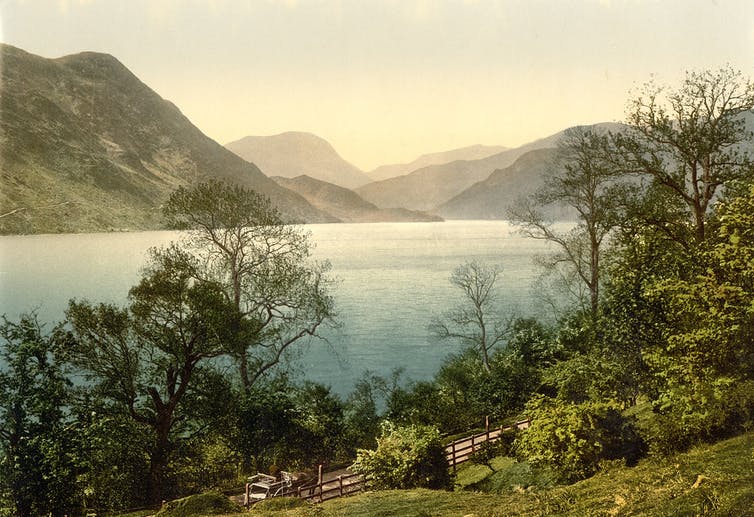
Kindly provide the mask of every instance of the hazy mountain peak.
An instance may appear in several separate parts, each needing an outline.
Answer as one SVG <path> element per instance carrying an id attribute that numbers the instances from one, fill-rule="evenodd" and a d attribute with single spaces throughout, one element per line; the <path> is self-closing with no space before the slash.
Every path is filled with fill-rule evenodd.
<path id="1" fill-rule="evenodd" d="M 307 132 L 291 131 L 271 136 L 247 136 L 236 141 L 226 144 L 227 148 L 246 160 L 255 164 L 267 175 L 290 178 L 305 175 L 344 187 L 351 188 L 363 185 L 371 181 L 362 171 L 342 158 L 330 143 L 318 136 Z"/>

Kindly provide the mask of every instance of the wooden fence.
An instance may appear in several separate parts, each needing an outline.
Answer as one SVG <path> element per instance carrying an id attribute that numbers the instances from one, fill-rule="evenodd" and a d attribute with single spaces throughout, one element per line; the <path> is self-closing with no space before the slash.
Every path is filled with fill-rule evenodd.
<path id="1" fill-rule="evenodd" d="M 504 427 L 490 428 L 489 424 L 487 421 L 484 432 L 455 440 L 446 446 L 446 456 L 449 464 L 455 472 L 457 466 L 469 460 L 478 449 L 481 444 L 488 442 L 494 442 L 500 439 L 503 432 L 514 429 L 524 429 L 528 428 L 530 422 L 528 419 L 517 422 L 510 426 Z"/>
<path id="2" fill-rule="evenodd" d="M 284 489 L 274 494 L 277 495 L 296 496 L 303 499 L 315 502 L 321 502 L 331 499 L 351 495 L 362 491 L 366 486 L 366 479 L 362 475 L 347 472 L 336 476 L 324 474 L 320 464 L 316 483 Z M 487 421 L 484 432 L 458 439 L 447 445 L 445 450 L 449 466 L 455 471 L 457 466 L 469 460 L 482 444 L 499 440 L 503 432 L 514 429 L 526 429 L 529 425 L 529 419 L 516 422 L 512 426 L 491 428 Z M 246 500 L 249 501 L 249 485 L 247 485 L 247 493 Z"/>
<path id="3" fill-rule="evenodd" d="M 328 481 L 319 481 L 314 485 L 299 487 L 297 492 L 298 497 L 316 502 L 320 502 L 339 497 L 343 497 L 357 493 L 364 489 L 366 484 L 365 478 L 359 474 L 345 474 Z"/>

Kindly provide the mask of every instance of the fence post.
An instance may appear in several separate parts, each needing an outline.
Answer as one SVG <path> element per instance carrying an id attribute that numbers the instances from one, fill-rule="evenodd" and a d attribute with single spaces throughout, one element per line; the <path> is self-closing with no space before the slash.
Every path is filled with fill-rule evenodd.
<path id="1" fill-rule="evenodd" d="M 485 417 L 485 425 L 486 441 L 489 441 L 490 439 L 490 435 L 489 417 L 487 414 Z"/>
<path id="2" fill-rule="evenodd" d="M 454 440 L 451 445 L 452 452 L 451 450 L 452 458 L 452 465 L 454 473 L 456 472 L 456 443 Z"/>
<path id="3" fill-rule="evenodd" d="M 249 508 L 250 506 L 250 483 L 246 483 L 245 485 L 244 500 L 244 507 Z"/>
<path id="4" fill-rule="evenodd" d="M 322 502 L 323 478 L 323 464 L 319 464 L 318 467 L 318 484 L 319 490 L 320 502 Z"/>
<path id="5" fill-rule="evenodd" d="M 339 487 L 339 491 L 340 497 L 343 497 L 343 476 L 341 475 L 338 476 Z"/>
<path id="6" fill-rule="evenodd" d="M 474 454 L 475 452 L 475 435 L 472 435 L 471 440 L 471 453 Z"/>

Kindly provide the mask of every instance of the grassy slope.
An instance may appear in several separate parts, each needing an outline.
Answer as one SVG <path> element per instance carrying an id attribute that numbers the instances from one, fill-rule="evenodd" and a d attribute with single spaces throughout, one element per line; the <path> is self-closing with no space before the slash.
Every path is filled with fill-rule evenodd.
<path id="1" fill-rule="evenodd" d="M 498 472 L 482 480 L 489 471 L 486 467 L 470 466 L 470 470 L 458 475 L 466 483 L 486 481 L 489 487 L 498 486 L 502 493 L 497 494 L 466 491 L 450 492 L 437 492 L 422 490 L 371 492 L 306 508 L 297 508 L 284 511 L 254 510 L 250 515 L 299 517 L 308 516 L 460 516 L 472 514 L 476 517 L 514 515 L 560 515 L 581 516 L 594 515 L 617 516 L 640 515 L 724 515 L 739 516 L 754 515 L 754 431 L 714 445 L 699 447 L 687 453 L 664 459 L 648 459 L 633 468 L 615 467 L 574 485 L 549 489 L 511 490 L 499 482 L 513 466 L 509 460 L 499 460 L 492 465 Z"/>

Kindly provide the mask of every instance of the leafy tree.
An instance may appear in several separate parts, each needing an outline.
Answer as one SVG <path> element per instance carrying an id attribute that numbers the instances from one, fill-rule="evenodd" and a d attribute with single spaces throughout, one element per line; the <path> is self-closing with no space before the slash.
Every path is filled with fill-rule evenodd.
<path id="1" fill-rule="evenodd" d="M 70 383 L 63 373 L 58 357 L 60 343 L 53 334 L 45 335 L 34 314 L 25 314 L 15 323 L 4 318 L 0 327 L 0 419 L 0 491 L 8 491 L 16 514 L 23 517 L 37 515 L 63 515 L 77 510 L 76 461 L 67 424 L 66 406 L 69 402 Z"/>
<path id="2" fill-rule="evenodd" d="M 741 73 L 730 69 L 722 69 L 716 72 L 689 72 L 679 88 L 669 89 L 652 82 L 648 83 L 630 105 L 628 116 L 629 131 L 616 135 L 616 164 L 622 171 L 650 178 L 659 190 L 685 207 L 685 220 L 681 225 L 664 217 L 656 217 L 659 203 L 652 203 L 654 214 L 644 219 L 677 242 L 687 245 L 691 242 L 702 242 L 706 236 L 706 221 L 714 199 L 720 189 L 748 175 L 751 161 L 741 145 L 752 140 L 752 134 L 747 129 L 743 115 L 754 107 L 754 84 L 742 77 Z M 691 235 L 687 235 L 690 225 Z"/>
<path id="3" fill-rule="evenodd" d="M 148 499 L 149 445 L 151 437 L 147 429 L 117 409 L 104 407 L 97 401 L 86 400 L 77 402 L 76 433 L 75 448 L 77 452 L 80 471 L 78 482 L 81 487 L 86 508 L 101 511 L 111 511 L 126 508 L 142 507 L 149 503 Z"/>
<path id="4" fill-rule="evenodd" d="M 344 422 L 347 448 L 350 456 L 354 456 L 357 448 L 373 448 L 376 444 L 376 438 L 379 432 L 380 416 L 378 412 L 378 404 L 382 399 L 378 389 L 376 376 L 367 371 L 363 375 L 345 401 L 344 414 Z"/>
<path id="5" fill-rule="evenodd" d="M 203 363 L 224 353 L 227 332 L 233 312 L 222 292 L 212 284 L 195 282 L 192 272 L 196 267 L 195 260 L 177 247 L 153 251 L 141 281 L 129 291 L 129 307 L 120 308 L 110 304 L 92 305 L 88 302 L 71 301 L 67 313 L 72 330 L 66 349 L 68 360 L 88 378 L 95 396 L 107 400 L 136 423 L 146 427 L 150 432 L 149 457 L 149 497 L 151 502 L 159 502 L 167 495 L 166 476 L 179 425 L 187 432 L 191 420 L 183 418 L 182 406 L 191 393 Z"/>
<path id="6" fill-rule="evenodd" d="M 754 186 L 746 194 L 717 205 L 713 227 L 716 231 L 707 236 L 698 261 L 706 266 L 696 276 L 659 279 L 648 288 L 648 295 L 662 307 L 666 322 L 662 328 L 664 340 L 646 349 L 644 356 L 654 374 L 663 379 L 655 405 L 659 411 L 674 415 L 674 420 L 682 424 L 688 435 L 681 443 L 697 438 L 708 439 L 740 428 L 754 416 L 754 398 L 740 387 L 754 384 L 754 279 Z"/>
<path id="7" fill-rule="evenodd" d="M 405 427 L 399 427 L 389 421 L 383 421 L 381 434 L 377 441 L 377 448 L 373 450 L 359 450 L 356 461 L 351 467 L 353 471 L 368 477 L 370 484 L 376 488 L 385 489 L 397 488 L 404 489 L 416 488 L 447 489 L 452 488 L 452 478 L 450 474 L 444 446 L 437 428 L 413 425 Z"/>
<path id="8" fill-rule="evenodd" d="M 248 392 L 264 373 L 280 363 L 289 347 L 305 338 L 315 336 L 321 324 L 331 321 L 334 314 L 333 301 L 327 291 L 329 282 L 326 275 L 330 264 L 311 264 L 309 260 L 311 248 L 307 235 L 298 227 L 286 224 L 267 198 L 241 187 L 213 181 L 189 189 L 181 187 L 173 193 L 162 209 L 171 227 L 187 231 L 181 247 L 194 258 L 198 266 L 191 273 L 197 280 L 218 286 L 234 310 L 235 318 L 226 346 L 238 363 L 241 385 Z"/>
<path id="9" fill-rule="evenodd" d="M 303 441 L 303 455 L 311 464 L 328 463 L 339 458 L 351 459 L 343 453 L 345 431 L 344 412 L 344 404 L 339 398 L 331 392 L 329 387 L 311 382 L 307 382 L 297 390 L 295 398 L 297 409 L 297 423 L 306 435 Z"/>
<path id="10" fill-rule="evenodd" d="M 554 171 L 531 199 L 522 200 L 510 210 L 509 217 L 513 223 L 519 225 L 526 236 L 555 243 L 560 250 L 544 261 L 547 271 L 553 271 L 562 265 L 567 266 L 566 270 L 574 273 L 588 291 L 588 305 L 594 318 L 598 314 L 600 291 L 601 261 L 605 240 L 620 221 L 619 215 L 624 187 L 618 183 L 616 169 L 606 157 L 609 153 L 609 137 L 587 128 L 578 127 L 567 131 L 558 145 L 557 157 L 552 166 Z M 559 232 L 544 214 L 543 208 L 550 206 L 564 206 L 573 210 L 577 218 L 577 226 L 567 232 Z"/>
<path id="11" fill-rule="evenodd" d="M 505 338 L 507 327 L 496 311 L 497 296 L 495 290 L 495 286 L 500 268 L 486 265 L 473 261 L 458 266 L 453 272 L 449 282 L 463 293 L 465 303 L 448 312 L 443 319 L 438 319 L 431 324 L 430 329 L 439 339 L 454 339 L 477 351 L 482 361 L 485 371 L 490 371 L 490 351 Z"/>

